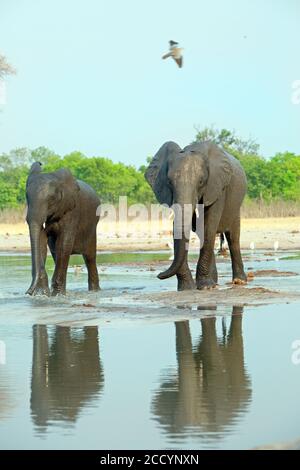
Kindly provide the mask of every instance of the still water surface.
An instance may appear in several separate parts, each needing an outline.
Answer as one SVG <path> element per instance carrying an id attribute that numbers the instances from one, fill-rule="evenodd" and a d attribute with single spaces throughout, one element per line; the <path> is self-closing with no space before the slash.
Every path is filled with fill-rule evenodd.
<path id="1" fill-rule="evenodd" d="M 71 266 L 68 278 L 68 296 L 64 299 L 32 299 L 23 295 L 30 282 L 30 258 L 26 255 L 0 256 L 0 339 L 6 347 L 5 364 L 0 364 L 0 449 L 55 449 L 172 448 L 176 449 L 247 448 L 268 443 L 300 438 L 300 366 L 293 361 L 292 343 L 300 337 L 300 311 L 298 303 L 253 307 L 219 307 L 215 310 L 199 310 L 199 318 L 182 313 L 175 320 L 156 313 L 152 319 L 139 313 L 137 319 L 132 313 L 119 316 L 99 313 L 99 324 L 77 327 L 61 322 L 61 318 L 74 318 L 74 303 L 93 302 L 96 296 L 106 296 L 108 291 L 119 303 L 123 292 L 147 292 L 176 288 L 174 279 L 160 283 L 146 265 L 134 264 L 140 261 L 148 263 L 168 258 L 169 254 L 105 255 L 100 256 L 102 288 L 101 294 L 87 294 L 87 273 L 75 274 Z M 267 261 L 260 255 L 247 260 L 246 266 L 256 269 L 276 269 L 300 272 L 300 260 L 292 256 L 288 259 L 282 254 Z M 293 277 L 256 279 L 253 284 L 286 290 L 299 290 L 299 278 Z M 230 264 L 226 261 L 218 266 L 221 284 L 229 280 Z M 81 260 L 74 257 L 71 264 L 80 264 Z"/>

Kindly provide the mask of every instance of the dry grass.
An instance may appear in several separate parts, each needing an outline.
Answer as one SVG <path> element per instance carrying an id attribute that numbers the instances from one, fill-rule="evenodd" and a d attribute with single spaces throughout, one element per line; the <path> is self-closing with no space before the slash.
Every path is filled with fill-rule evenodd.
<path id="1" fill-rule="evenodd" d="M 290 217 L 300 217 L 300 202 L 288 201 L 278 200 L 280 201 L 273 201 L 269 203 L 262 201 L 247 201 L 243 204 L 241 214 L 243 218 L 267 218 Z"/>
<path id="2" fill-rule="evenodd" d="M 273 201 L 269 203 L 262 201 L 248 201 L 243 204 L 241 214 L 243 219 L 277 218 L 288 217 L 300 217 L 300 201 L 296 202 L 292 201 Z M 0 224 L 15 224 L 25 222 L 26 212 L 25 206 L 18 208 L 0 210 Z"/>
<path id="3" fill-rule="evenodd" d="M 0 210 L 0 224 L 14 224 L 21 223 L 25 221 L 26 214 L 26 210 L 24 206 L 22 206 L 22 207 L 10 209 L 6 209 Z"/>
<path id="4" fill-rule="evenodd" d="M 97 231 L 98 235 L 98 249 L 114 251 L 118 252 L 123 251 L 157 250 L 168 249 L 172 246 L 172 220 L 168 219 L 161 221 L 157 220 L 147 221 L 132 221 L 127 224 L 123 222 L 115 224 L 103 221 L 99 223 Z M 300 249 L 300 217 L 288 217 L 266 218 L 243 218 L 241 225 L 241 247 L 245 250 L 249 250 L 251 245 L 255 243 L 255 249 L 273 250 L 275 240 L 279 245 L 280 249 L 296 250 Z M 0 251 L 30 251 L 30 243 L 28 226 L 25 222 L 15 223 L 0 223 Z M 194 251 L 199 249 L 199 240 L 193 232 L 190 239 L 191 247 Z"/>

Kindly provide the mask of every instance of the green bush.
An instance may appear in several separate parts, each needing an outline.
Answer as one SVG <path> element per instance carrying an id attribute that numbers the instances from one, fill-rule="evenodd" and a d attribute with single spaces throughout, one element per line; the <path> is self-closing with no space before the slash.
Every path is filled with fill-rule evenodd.
<path id="1" fill-rule="evenodd" d="M 8 154 L 0 155 L 0 209 L 18 207 L 25 203 L 25 193 L 26 181 L 31 163 L 38 160 L 42 162 L 44 171 L 50 172 L 63 167 L 69 168 L 76 178 L 80 179 L 91 185 L 98 193 L 103 203 L 118 203 L 119 197 L 127 195 L 129 204 L 140 203 L 146 204 L 155 202 L 154 194 L 144 178 L 144 172 L 151 158 L 147 157 L 146 164 L 137 169 L 133 166 L 120 163 L 114 163 L 110 159 L 101 157 L 87 157 L 82 153 L 76 151 L 62 157 L 44 147 L 40 147 L 32 151 L 22 148 L 13 150 Z M 196 138 L 209 137 L 217 142 L 239 159 L 246 172 L 248 183 L 248 200 L 257 200 L 267 202 L 274 201 L 300 201 L 300 157 L 289 152 L 277 154 L 269 159 L 263 158 L 255 153 L 258 148 L 257 144 L 239 139 L 229 131 L 225 130 L 204 129 L 204 131 L 199 131 Z"/>
<path id="2" fill-rule="evenodd" d="M 102 203 L 118 203 L 120 196 L 127 195 L 129 204 L 140 203 L 147 203 L 155 201 L 154 194 L 144 178 L 144 172 L 132 166 L 121 163 L 114 163 L 110 159 L 101 157 L 93 157 L 89 158 L 80 152 L 73 152 L 63 157 L 60 157 L 44 147 L 41 147 L 31 152 L 26 149 L 17 149 L 8 154 L 0 156 L 0 208 L 15 207 L 25 203 L 25 194 L 26 182 L 30 166 L 33 161 L 41 161 L 43 164 L 43 172 L 51 172 L 61 168 L 69 168 L 76 178 L 84 181 L 93 187 L 99 195 Z"/>

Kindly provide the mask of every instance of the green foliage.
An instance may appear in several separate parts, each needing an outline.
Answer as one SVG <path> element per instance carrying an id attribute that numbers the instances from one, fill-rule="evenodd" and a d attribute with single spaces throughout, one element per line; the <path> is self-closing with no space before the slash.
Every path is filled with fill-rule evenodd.
<path id="1" fill-rule="evenodd" d="M 148 203 L 156 201 L 152 191 L 144 178 L 144 171 L 138 170 L 133 166 L 113 162 L 107 158 L 99 157 L 93 157 L 89 158 L 80 152 L 73 152 L 63 157 L 61 157 L 45 147 L 40 147 L 32 151 L 28 149 L 16 149 L 7 154 L 0 155 L 0 208 L 15 207 L 25 203 L 25 188 L 30 166 L 35 161 L 40 161 L 43 165 L 43 172 L 51 172 L 61 168 L 69 168 L 76 178 L 84 181 L 92 186 L 98 193 L 103 203 L 112 203 L 117 204 L 120 196 L 128 195 L 128 204 L 139 203 Z"/>
<path id="2" fill-rule="evenodd" d="M 0 209 L 18 207 L 25 203 L 25 187 L 30 165 L 35 161 L 43 162 L 43 171 L 51 172 L 63 167 L 69 168 L 76 178 L 80 179 L 91 185 L 98 193 L 103 203 L 112 203 L 117 204 L 120 196 L 127 195 L 129 204 L 138 203 L 148 204 L 156 201 L 152 190 L 145 180 L 144 173 L 152 157 L 147 157 L 146 164 L 137 169 L 133 166 L 120 163 L 114 163 L 110 159 L 101 157 L 86 157 L 83 153 L 76 151 L 61 157 L 45 147 L 40 147 L 32 151 L 26 148 L 15 149 L 8 153 L 0 155 Z M 246 172 L 248 183 L 248 190 L 247 199 L 253 201 L 257 200 L 269 202 L 273 200 L 294 201 L 300 201 L 300 157 L 288 152 L 279 154 L 267 159 L 263 158 L 253 151 L 259 147 L 251 140 L 245 141 L 236 137 L 234 133 L 225 129 L 219 131 L 212 128 L 206 128 L 202 131 L 198 131 L 196 138 L 212 139 L 222 145 L 240 161 Z"/>
<path id="3" fill-rule="evenodd" d="M 216 144 L 221 145 L 226 149 L 235 150 L 241 155 L 256 155 L 259 151 L 259 146 L 254 139 L 250 138 L 246 139 L 239 138 L 234 130 L 222 129 L 221 130 L 217 129 L 213 126 L 208 127 L 204 127 L 203 129 L 196 128 L 197 133 L 195 140 L 200 141 L 211 140 L 215 142 Z"/>
<path id="4" fill-rule="evenodd" d="M 196 140 L 211 140 L 220 145 L 237 158 L 241 163 L 246 173 L 248 184 L 248 191 L 247 198 L 253 200 L 262 200 L 268 202 L 272 200 L 300 201 L 300 156 L 290 153 L 277 154 L 269 159 L 265 159 L 258 154 L 259 146 L 253 139 L 244 140 L 236 136 L 235 132 L 224 129 L 219 130 L 211 126 L 201 130 L 197 129 Z"/>
<path id="5" fill-rule="evenodd" d="M 256 155 L 238 155 L 234 152 L 230 152 L 239 159 L 246 172 L 248 184 L 248 197 L 251 199 L 258 199 L 270 202 L 271 200 L 300 201 L 300 157 L 292 153 L 287 153 L 277 154 L 269 159 L 265 159 Z"/>
<path id="6" fill-rule="evenodd" d="M 18 193 L 17 189 L 11 188 L 11 185 L 0 179 L 0 209 L 16 207 L 18 206 L 17 199 Z"/>

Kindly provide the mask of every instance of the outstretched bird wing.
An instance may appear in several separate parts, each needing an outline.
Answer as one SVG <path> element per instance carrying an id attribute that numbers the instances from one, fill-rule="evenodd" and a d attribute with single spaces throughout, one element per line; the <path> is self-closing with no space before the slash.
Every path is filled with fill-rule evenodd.
<path id="1" fill-rule="evenodd" d="M 162 59 L 166 59 L 172 55 L 170 51 L 169 53 L 164 54 L 162 57 Z"/>

